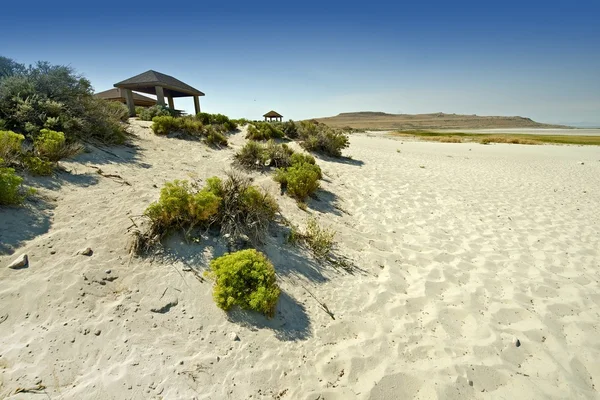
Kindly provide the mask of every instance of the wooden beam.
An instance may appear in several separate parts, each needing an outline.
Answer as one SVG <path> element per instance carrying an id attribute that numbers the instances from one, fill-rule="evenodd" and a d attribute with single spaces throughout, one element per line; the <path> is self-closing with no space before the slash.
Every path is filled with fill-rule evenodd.
<path id="1" fill-rule="evenodd" d="M 155 87 L 157 98 L 157 104 L 160 105 L 164 106 L 165 105 L 164 96 L 164 92 L 162 87 L 161 86 L 157 86 Z"/>
<path id="2" fill-rule="evenodd" d="M 131 117 L 136 117 L 135 106 L 132 91 L 129 89 L 119 89 L 124 92 L 127 106 L 129 111 L 129 116 Z"/>
<path id="3" fill-rule="evenodd" d="M 194 102 L 195 110 L 196 114 L 200 113 L 201 111 L 200 107 L 199 96 L 194 95 Z"/>

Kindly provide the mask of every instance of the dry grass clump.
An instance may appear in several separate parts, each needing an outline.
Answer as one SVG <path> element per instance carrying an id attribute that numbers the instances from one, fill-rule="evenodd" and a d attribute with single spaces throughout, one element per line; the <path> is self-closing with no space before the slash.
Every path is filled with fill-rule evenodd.
<path id="1" fill-rule="evenodd" d="M 263 169 L 273 167 L 279 168 L 291 165 L 291 158 L 294 153 L 292 149 L 285 144 L 278 144 L 271 140 L 264 144 L 252 140 L 247 142 L 245 146 L 241 148 L 235 156 L 237 164 L 246 169 Z"/>
<path id="2" fill-rule="evenodd" d="M 507 136 L 487 136 L 479 140 L 480 144 L 499 143 L 517 144 L 530 145 L 537 145 L 542 143 L 542 142 L 534 140 L 517 137 Z"/>
<path id="3" fill-rule="evenodd" d="M 435 141 L 445 143 L 462 143 L 462 139 L 460 137 L 454 136 L 440 136 L 436 137 L 423 137 L 424 140 L 431 141 Z"/>
<path id="4" fill-rule="evenodd" d="M 288 238 L 288 243 L 295 245 L 301 243 L 306 245 L 311 251 L 314 256 L 319 259 L 325 259 L 331 252 L 334 245 L 335 230 L 326 228 L 320 226 L 316 218 L 311 216 L 306 220 L 306 228 L 304 232 L 300 231 L 296 226 L 292 225 Z"/>
<path id="5" fill-rule="evenodd" d="M 204 228 L 217 227 L 230 244 L 248 240 L 256 244 L 262 243 L 270 223 L 274 220 L 279 209 L 275 199 L 267 193 L 252 185 L 250 178 L 236 172 L 229 172 L 225 180 L 215 177 L 209 178 L 205 186 L 201 188 L 186 181 L 167 182 L 161 190 L 159 201 L 151 204 L 143 213 L 150 223 L 148 229 L 142 232 L 139 228 L 133 231 L 134 239 L 129 250 L 138 254 L 147 253 L 167 235 L 175 230 L 183 230 L 186 234 L 195 228 Z"/>

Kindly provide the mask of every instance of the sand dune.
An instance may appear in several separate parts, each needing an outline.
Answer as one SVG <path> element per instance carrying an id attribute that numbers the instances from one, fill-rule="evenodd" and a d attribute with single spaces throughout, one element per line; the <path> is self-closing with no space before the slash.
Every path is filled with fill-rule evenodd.
<path id="1" fill-rule="evenodd" d="M 211 237 L 189 244 L 176 235 L 168 241 L 166 254 L 156 259 L 130 259 L 126 249 L 130 218 L 141 214 L 148 204 L 157 199 L 161 184 L 172 179 L 200 179 L 223 174 L 243 140 L 244 132 L 232 136 L 230 150 L 211 150 L 200 143 L 152 135 L 145 123 L 135 121 L 133 146 L 92 151 L 62 165 L 70 171 L 53 179 L 39 179 L 40 199 L 23 209 L 0 209 L 0 398 L 44 398 L 147 399 L 334 399 L 597 398 L 600 381 L 600 157 L 597 147 L 457 144 L 410 142 L 366 134 L 352 135 L 348 160 L 318 159 L 326 177 L 318 200 L 310 200 L 308 211 L 338 231 L 338 252 L 347 256 L 356 266 L 352 273 L 319 264 L 307 254 L 285 245 L 282 231 L 274 229 L 264 250 L 275 264 L 283 293 L 273 320 L 240 311 L 227 315 L 212 302 L 210 281 L 199 281 L 189 268 L 203 272 L 209 259 L 226 251 L 222 243 Z M 280 196 L 278 186 L 268 175 L 254 174 L 255 181 L 277 196 L 284 216 L 301 226 L 308 215 L 289 198 Z M 5 267 L 20 254 L 29 255 L 30 268 L 14 270 Z M 14 392 L 43 385 L 42 395 Z M 94 251 L 90 257 L 76 253 L 88 247 Z M 322 310 L 320 303 L 325 303 L 335 319 Z M 98 175 L 97 169 L 120 178 Z"/>

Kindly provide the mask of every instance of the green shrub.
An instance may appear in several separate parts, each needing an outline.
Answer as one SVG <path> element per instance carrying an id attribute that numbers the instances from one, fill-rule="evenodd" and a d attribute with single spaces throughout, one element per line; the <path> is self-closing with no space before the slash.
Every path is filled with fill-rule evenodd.
<path id="1" fill-rule="evenodd" d="M 296 125 L 294 121 L 290 120 L 282 124 L 282 130 L 287 137 L 291 139 L 296 139 L 298 136 L 298 130 Z"/>
<path id="2" fill-rule="evenodd" d="M 207 144 L 219 147 L 220 146 L 228 146 L 228 141 L 226 137 L 213 126 L 209 125 L 206 129 L 206 136 L 205 140 Z"/>
<path id="3" fill-rule="evenodd" d="M 156 117 L 168 116 L 175 117 L 179 114 L 175 110 L 163 105 L 155 105 L 150 107 L 140 109 L 138 113 L 138 107 L 136 107 L 136 113 L 140 120 L 148 121 L 152 121 Z"/>
<path id="4" fill-rule="evenodd" d="M 67 145 L 64 133 L 50 130 L 48 129 L 42 129 L 34 142 L 34 153 L 39 157 L 45 160 L 55 162 L 68 157 L 74 156 L 82 151 L 82 147 L 77 144 Z"/>
<path id="5" fill-rule="evenodd" d="M 349 142 L 347 134 L 339 130 L 332 129 L 324 124 L 321 124 L 310 121 L 302 121 L 298 129 L 298 136 L 301 141 L 300 143 L 302 147 L 309 151 L 313 151 L 318 152 L 335 157 L 341 157 L 343 149 L 349 146 Z"/>
<path id="6" fill-rule="evenodd" d="M 216 304 L 226 312 L 234 306 L 259 312 L 269 316 L 273 316 L 280 293 L 276 280 L 275 270 L 273 266 L 263 254 L 253 249 L 248 249 L 224 255 L 211 261 L 209 275 L 215 279 L 213 295 Z"/>
<path id="7" fill-rule="evenodd" d="M 263 141 L 278 138 L 283 138 L 284 134 L 282 130 L 278 129 L 274 124 L 266 122 L 255 122 L 249 126 L 247 131 L 246 138 L 252 140 Z"/>
<path id="8" fill-rule="evenodd" d="M 0 159 L 0 205 L 17 205 L 23 202 L 25 197 L 22 193 L 22 186 L 23 179 L 16 174 L 14 168 L 2 167 L 4 160 Z"/>
<path id="9" fill-rule="evenodd" d="M 43 176 L 47 176 L 52 175 L 54 168 L 54 163 L 49 161 L 43 160 L 38 157 L 34 156 L 28 156 L 23 159 L 24 164 L 27 169 L 32 175 Z"/>
<path id="10" fill-rule="evenodd" d="M 231 121 L 235 123 L 238 126 L 243 126 L 248 124 L 252 122 L 251 121 L 245 118 L 242 118 L 238 119 L 232 119 Z"/>
<path id="11" fill-rule="evenodd" d="M 196 113 L 196 118 L 205 125 L 213 125 L 222 127 L 223 132 L 227 132 L 235 130 L 237 127 L 236 121 L 230 119 L 226 116 L 222 114 Z"/>
<path id="12" fill-rule="evenodd" d="M 0 117 L 4 122 L 5 128 L 24 134 L 33 140 L 41 129 L 47 128 L 64 132 L 68 140 L 77 139 L 93 139 L 112 143 L 124 141 L 125 129 L 113 107 L 108 101 L 94 97 L 92 87 L 88 80 L 76 74 L 72 68 L 64 66 L 55 66 L 45 62 L 39 62 L 35 65 L 25 68 L 12 68 L 0 81 Z"/>
<path id="13" fill-rule="evenodd" d="M 195 192 L 187 181 L 176 180 L 172 182 L 167 182 L 161 190 L 159 201 L 151 204 L 145 211 L 145 215 L 151 220 L 156 230 L 163 234 L 172 228 L 190 228 L 203 223 L 208 223 L 211 218 L 217 213 L 221 199 L 216 195 L 207 189 Z"/>
<path id="14" fill-rule="evenodd" d="M 0 158 L 4 160 L 4 162 L 10 165 L 16 162 L 19 158 L 21 156 L 22 150 L 21 146 L 24 139 L 24 136 L 11 131 L 0 131 Z"/>
<path id="15" fill-rule="evenodd" d="M 274 177 L 275 181 L 279 182 L 283 188 L 287 189 L 288 194 L 299 201 L 303 201 L 312 194 L 319 188 L 319 184 L 318 180 L 322 178 L 322 172 L 319 166 L 317 165 L 313 156 L 297 153 L 293 153 L 290 157 L 291 166 L 284 168 L 279 168 Z"/>
<path id="16" fill-rule="evenodd" d="M 292 197 L 299 201 L 303 201 L 312 194 L 319 188 L 320 167 L 310 164 L 293 164 L 291 167 L 278 169 L 274 178 L 278 182 L 282 185 L 282 187 L 287 189 L 287 193 Z"/>
<path id="17" fill-rule="evenodd" d="M 127 122 L 129 118 L 129 112 L 128 107 L 124 104 L 119 102 L 113 101 L 109 101 L 106 105 L 107 110 L 114 118 L 119 120 L 123 122 Z M 137 106 L 136 109 L 137 112 Z"/>

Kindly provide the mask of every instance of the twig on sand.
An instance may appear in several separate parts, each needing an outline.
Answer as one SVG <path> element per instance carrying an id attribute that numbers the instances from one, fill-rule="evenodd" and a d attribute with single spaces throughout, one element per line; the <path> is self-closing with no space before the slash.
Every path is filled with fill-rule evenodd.
<path id="1" fill-rule="evenodd" d="M 329 310 L 329 309 L 326 304 L 322 302 L 303 285 L 301 285 L 317 302 L 326 313 L 334 320 L 335 320 L 335 317 L 333 312 Z"/>
<path id="2" fill-rule="evenodd" d="M 15 390 L 14 394 L 23 393 L 43 394 L 47 394 L 45 391 L 46 387 L 45 385 L 39 384 L 35 386 L 30 388 L 22 388 L 20 387 Z"/>
<path id="3" fill-rule="evenodd" d="M 115 174 L 107 174 L 102 171 L 102 169 L 96 166 L 91 165 L 90 167 L 96 169 L 98 174 L 104 177 L 108 178 L 112 178 L 122 180 L 119 183 L 129 186 L 131 186 L 131 184 L 125 180 L 119 175 Z"/>
<path id="4" fill-rule="evenodd" d="M 10 315 L 6 314 L 5 315 L 1 315 L 0 318 L 0 324 L 4 322 L 8 317 Z"/>

